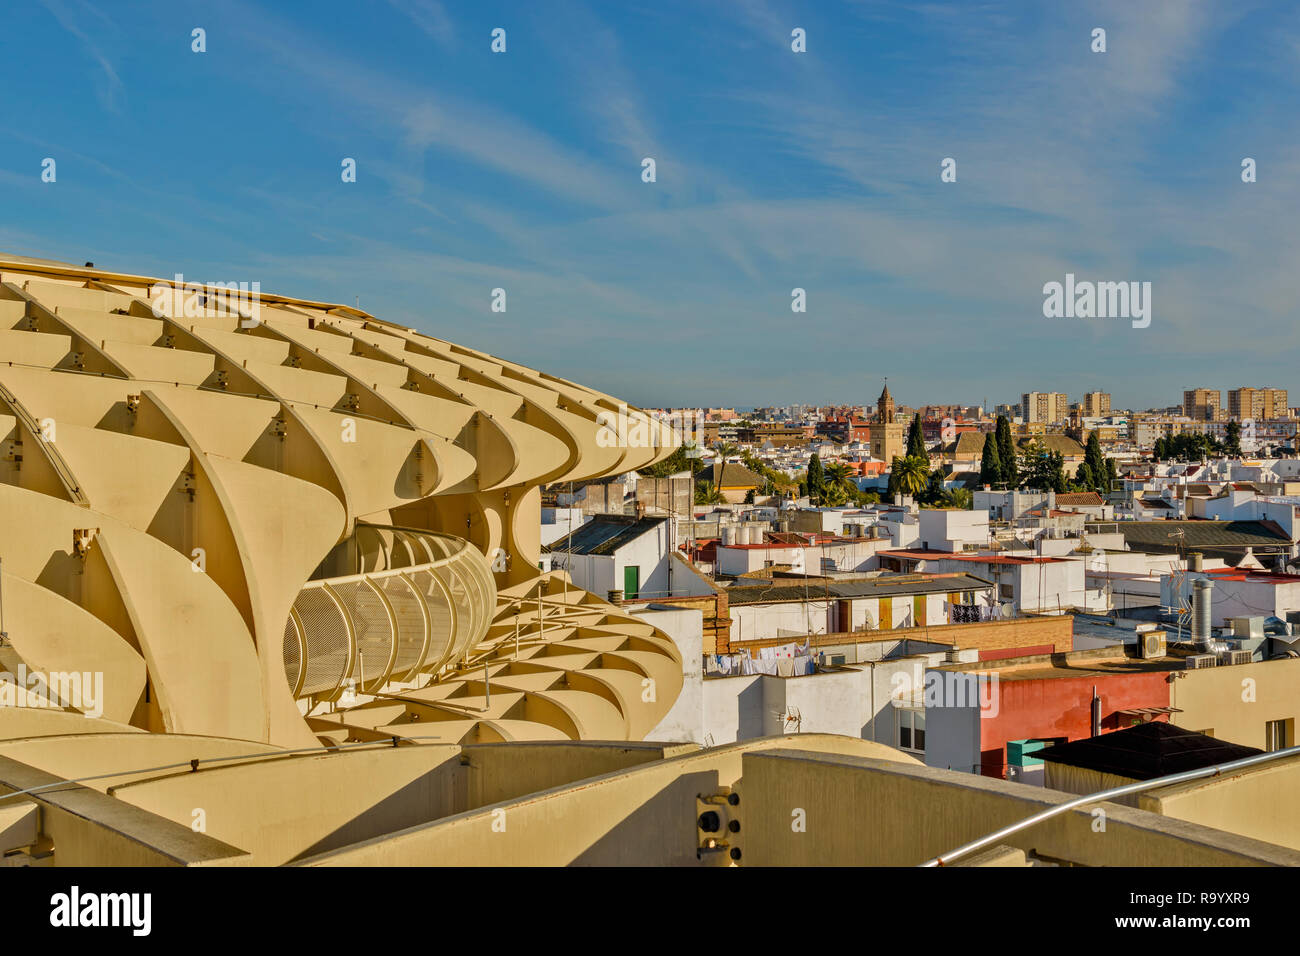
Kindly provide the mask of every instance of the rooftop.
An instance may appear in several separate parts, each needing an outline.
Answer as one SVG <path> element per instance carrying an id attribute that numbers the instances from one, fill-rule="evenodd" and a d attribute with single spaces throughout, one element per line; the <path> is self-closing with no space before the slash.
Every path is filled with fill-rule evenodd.
<path id="1" fill-rule="evenodd" d="M 974 564 L 1032 564 L 1065 563 L 1068 559 L 1057 557 L 1020 557 L 992 554 L 977 554 L 919 549 L 880 551 L 882 556 L 919 560 L 923 559 L 930 560 L 940 559 L 961 561 Z"/>
<path id="2" fill-rule="evenodd" d="M 1118 529 L 1131 550 L 1172 551 L 1180 548 L 1200 548 L 1291 547 L 1291 538 L 1273 521 L 1215 521 L 1190 519 L 1185 520 L 1127 521 L 1118 523 Z"/>
<path id="3" fill-rule="evenodd" d="M 630 516 L 602 515 L 596 517 L 567 535 L 551 543 L 549 552 L 579 555 L 611 555 L 624 545 L 664 524 L 669 519 L 659 516 L 635 518 Z"/>
<path id="4" fill-rule="evenodd" d="M 989 589 L 993 585 L 989 581 L 967 574 L 927 575 L 899 574 L 848 581 L 828 581 L 823 578 L 814 583 L 802 584 L 784 583 L 771 585 L 730 587 L 727 592 L 729 605 L 741 605 L 797 601 L 831 598 L 844 600 Z"/>
<path id="5" fill-rule="evenodd" d="M 1109 733 L 1052 746 L 1034 753 L 1034 758 L 1138 780 L 1146 780 L 1259 755 L 1261 750 L 1224 741 L 1161 721 L 1152 721 Z"/>

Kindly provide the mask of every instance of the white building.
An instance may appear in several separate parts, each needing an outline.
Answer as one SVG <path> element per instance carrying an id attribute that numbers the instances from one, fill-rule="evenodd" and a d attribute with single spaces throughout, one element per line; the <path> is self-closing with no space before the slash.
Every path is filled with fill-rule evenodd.
<path id="1" fill-rule="evenodd" d="M 1011 603 L 1017 611 L 1049 613 L 1064 612 L 1072 608 L 1099 609 L 1103 595 L 1086 589 L 1083 557 L 1023 557 L 1004 554 L 961 554 L 919 550 L 894 550 L 881 552 L 881 568 L 909 573 L 968 573 L 993 582 L 997 587 L 996 598 L 999 603 Z"/>
<path id="2" fill-rule="evenodd" d="M 552 565 L 557 570 L 567 570 L 576 586 L 604 597 L 611 591 L 620 589 L 627 599 L 669 595 L 672 586 L 670 557 L 674 549 L 674 522 L 663 516 L 634 517 L 613 515 L 598 515 L 569 535 L 555 541 L 549 548 Z"/>

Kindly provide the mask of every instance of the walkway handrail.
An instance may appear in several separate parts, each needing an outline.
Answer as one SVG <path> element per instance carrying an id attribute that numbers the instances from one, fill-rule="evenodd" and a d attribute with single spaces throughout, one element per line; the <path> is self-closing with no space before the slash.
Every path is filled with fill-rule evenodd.
<path id="1" fill-rule="evenodd" d="M 941 867 L 982 848 L 995 844 L 1005 837 L 1029 828 L 1050 818 L 1091 803 L 1101 802 L 1116 797 L 1145 791 L 1183 782 L 1217 776 L 1284 757 L 1300 755 L 1300 745 L 1234 761 L 1150 779 L 1085 795 L 1056 805 L 959 847 L 947 853 L 921 863 L 920 867 Z"/>

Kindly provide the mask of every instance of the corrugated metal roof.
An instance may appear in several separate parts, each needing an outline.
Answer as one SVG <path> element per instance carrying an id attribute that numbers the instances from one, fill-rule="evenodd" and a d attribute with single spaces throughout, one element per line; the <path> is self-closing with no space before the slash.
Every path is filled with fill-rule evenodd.
<path id="1" fill-rule="evenodd" d="M 1129 546 L 1135 550 L 1150 548 L 1173 550 L 1180 544 L 1185 548 L 1291 547 L 1291 540 L 1275 523 L 1265 521 L 1158 520 L 1154 521 L 1118 521 L 1118 529 Z"/>
<path id="2" fill-rule="evenodd" d="M 902 575 L 843 582 L 809 581 L 808 585 L 784 583 L 778 586 L 755 586 L 733 587 L 727 589 L 728 601 L 731 605 L 784 602 L 823 599 L 844 600 L 992 589 L 992 583 L 972 575 L 961 574 L 918 579 L 917 575 Z"/>
<path id="3" fill-rule="evenodd" d="M 559 540 L 552 542 L 549 548 L 549 552 L 579 555 L 611 555 L 624 545 L 666 522 L 667 517 L 644 517 L 637 519 L 620 520 L 615 516 L 595 518 Z"/>

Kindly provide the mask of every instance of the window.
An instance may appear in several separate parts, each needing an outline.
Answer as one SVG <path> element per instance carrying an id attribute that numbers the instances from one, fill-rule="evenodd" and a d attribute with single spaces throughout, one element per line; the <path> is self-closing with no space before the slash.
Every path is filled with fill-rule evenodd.
<path id="1" fill-rule="evenodd" d="M 925 741 L 925 715 L 923 710 L 897 709 L 896 728 L 897 748 L 916 753 L 924 753 Z"/>
<path id="2" fill-rule="evenodd" d="M 1287 748 L 1291 737 L 1289 725 L 1292 721 L 1285 719 L 1265 722 L 1265 750 L 1270 752 Z"/>
<path id="3" fill-rule="evenodd" d="M 999 596 L 1002 598 L 1010 599 L 1014 597 L 1014 591 L 1012 585 L 1001 584 L 998 586 Z"/>

